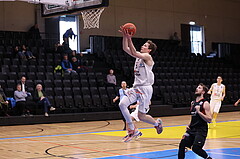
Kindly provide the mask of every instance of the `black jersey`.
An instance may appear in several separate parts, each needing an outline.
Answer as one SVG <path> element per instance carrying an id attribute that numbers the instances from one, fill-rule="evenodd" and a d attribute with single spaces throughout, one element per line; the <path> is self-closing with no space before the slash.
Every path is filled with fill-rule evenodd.
<path id="1" fill-rule="evenodd" d="M 190 130 L 191 131 L 204 132 L 202 133 L 207 134 L 208 129 L 208 125 L 206 121 L 203 119 L 201 117 L 196 111 L 195 106 L 200 106 L 200 110 L 204 115 L 205 113 L 205 111 L 203 107 L 204 103 L 205 102 L 207 101 L 204 98 L 198 101 L 192 101 L 191 110 L 190 110 L 192 118 L 191 116 L 191 122 L 189 126 Z"/>

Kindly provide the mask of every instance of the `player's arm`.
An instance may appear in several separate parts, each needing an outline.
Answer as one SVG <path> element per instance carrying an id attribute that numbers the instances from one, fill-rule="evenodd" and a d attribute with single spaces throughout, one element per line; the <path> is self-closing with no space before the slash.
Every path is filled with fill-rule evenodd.
<path id="1" fill-rule="evenodd" d="M 226 94 L 226 88 L 225 85 L 222 93 L 222 99 L 221 100 L 223 101 Z"/>
<path id="2" fill-rule="evenodd" d="M 123 26 L 120 26 L 120 28 L 119 32 L 121 32 L 123 36 L 122 45 L 123 50 L 130 55 L 131 55 L 131 52 L 129 46 L 128 47 L 128 42 L 126 30 L 123 29 Z"/>
<path id="3" fill-rule="evenodd" d="M 212 84 L 208 92 L 206 93 L 211 94 L 213 89 L 213 84 Z"/>
<path id="4" fill-rule="evenodd" d="M 205 101 L 207 102 L 204 102 L 203 107 L 205 111 L 205 114 L 203 114 L 200 110 L 200 106 L 195 106 L 197 112 L 202 119 L 209 123 L 212 121 L 212 114 L 211 116 L 210 106 L 209 102 Z"/>
<path id="5" fill-rule="evenodd" d="M 113 100 L 114 104 L 119 98 L 119 96 L 116 96 Z"/>
<path id="6" fill-rule="evenodd" d="M 132 39 L 130 34 L 129 33 L 127 37 L 128 41 L 128 45 L 130 50 L 130 55 L 144 60 L 144 61 L 148 61 L 151 60 L 151 56 L 149 54 L 141 53 L 137 51 L 136 50 L 135 46 L 133 44 Z"/>
<path id="7" fill-rule="evenodd" d="M 240 100 L 239 98 L 235 103 L 234 106 L 237 106 L 239 104 Z"/>
<path id="8" fill-rule="evenodd" d="M 134 109 L 135 108 L 139 105 L 139 101 L 137 101 L 136 104 L 132 105 L 130 105 L 130 109 Z"/>

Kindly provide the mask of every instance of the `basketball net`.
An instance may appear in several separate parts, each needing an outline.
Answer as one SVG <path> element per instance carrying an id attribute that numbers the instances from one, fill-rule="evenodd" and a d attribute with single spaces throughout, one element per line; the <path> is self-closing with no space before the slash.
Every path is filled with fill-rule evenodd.
<path id="1" fill-rule="evenodd" d="M 84 26 L 83 30 L 84 29 L 99 28 L 99 23 L 100 17 L 105 8 L 94 8 L 96 9 L 92 9 L 81 11 L 82 17 L 84 22 Z"/>

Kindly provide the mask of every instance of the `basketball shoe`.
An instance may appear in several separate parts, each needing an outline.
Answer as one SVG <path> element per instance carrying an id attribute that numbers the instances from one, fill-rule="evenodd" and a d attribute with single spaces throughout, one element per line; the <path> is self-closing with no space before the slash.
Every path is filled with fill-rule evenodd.
<path id="1" fill-rule="evenodd" d="M 161 134 L 163 130 L 162 121 L 162 120 L 158 118 L 157 120 L 158 124 L 158 126 L 154 126 L 158 134 Z"/>
<path id="2" fill-rule="evenodd" d="M 127 135 L 121 140 L 124 142 L 128 142 L 134 139 L 138 139 L 141 135 L 142 137 L 142 133 L 139 131 L 137 131 L 139 130 L 135 128 L 134 130 L 128 129 L 128 135 Z"/>

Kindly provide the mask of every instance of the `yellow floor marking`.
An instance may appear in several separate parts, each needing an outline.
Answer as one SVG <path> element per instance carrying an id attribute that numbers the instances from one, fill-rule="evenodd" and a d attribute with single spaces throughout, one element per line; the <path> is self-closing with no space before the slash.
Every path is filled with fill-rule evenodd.
<path id="1" fill-rule="evenodd" d="M 240 121 L 233 121 L 229 122 L 225 122 L 217 123 L 217 126 L 214 128 L 213 129 L 210 123 L 210 128 L 208 132 L 208 139 L 221 138 L 240 138 Z M 176 126 L 174 127 L 164 127 L 164 129 L 163 133 L 159 135 L 157 134 L 155 129 L 154 128 L 144 129 L 140 129 L 140 130 L 143 134 L 144 135 L 140 137 L 143 138 L 165 138 L 178 139 L 182 137 L 182 136 L 185 132 L 186 126 Z M 122 137 L 126 135 L 126 131 L 113 131 L 115 132 L 110 132 L 92 133 L 92 134 L 108 136 L 118 136 Z"/>

